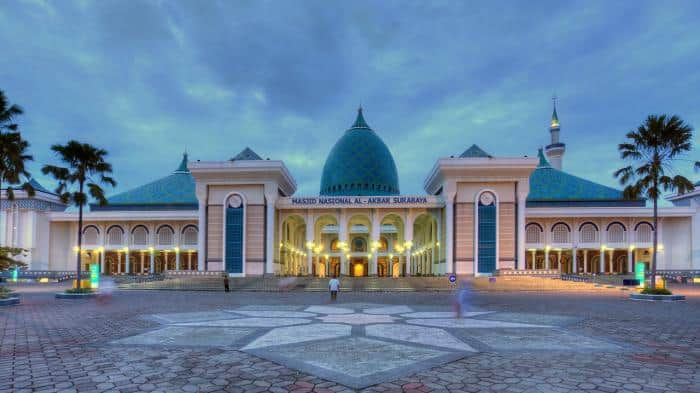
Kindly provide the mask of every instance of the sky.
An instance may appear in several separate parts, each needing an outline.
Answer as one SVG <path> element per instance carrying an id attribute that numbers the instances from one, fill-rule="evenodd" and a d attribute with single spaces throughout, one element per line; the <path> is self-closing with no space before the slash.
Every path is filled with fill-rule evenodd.
<path id="1" fill-rule="evenodd" d="M 107 149 L 118 187 L 106 191 L 111 195 L 167 175 L 176 168 L 185 150 L 192 160 L 227 160 L 248 146 L 264 158 L 283 160 L 297 181 L 297 195 L 318 195 L 322 168 L 330 149 L 355 119 L 357 106 L 362 105 L 366 121 L 388 145 L 398 167 L 401 194 L 421 194 L 424 179 L 438 158 L 457 155 L 475 143 L 494 156 L 536 156 L 538 148 L 548 144 L 552 97 L 556 94 L 562 141 L 567 144 L 564 171 L 619 189 L 612 173 L 624 165 L 616 146 L 650 114 L 671 112 L 697 128 L 691 159 L 699 161 L 700 103 L 700 2 L 696 1 L 327 1 L 112 1 L 4 1 L 0 2 L 0 89 L 26 112 L 18 122 L 36 160 L 29 167 L 37 179 L 51 189 L 55 185 L 40 173 L 41 164 L 56 163 L 49 146 L 74 139 Z M 697 181 L 700 175 L 692 172 L 690 163 L 681 162 L 677 171 Z"/>

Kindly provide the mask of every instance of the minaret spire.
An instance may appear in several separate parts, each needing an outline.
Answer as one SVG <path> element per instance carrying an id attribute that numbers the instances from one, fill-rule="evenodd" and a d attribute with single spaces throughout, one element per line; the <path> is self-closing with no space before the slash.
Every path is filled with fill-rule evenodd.
<path id="1" fill-rule="evenodd" d="M 565 144 L 560 142 L 560 125 L 556 108 L 557 95 L 552 95 L 553 110 L 550 125 L 550 144 L 546 146 L 544 152 L 549 162 L 553 168 L 561 170 L 562 168 L 562 161 L 565 150 Z"/>

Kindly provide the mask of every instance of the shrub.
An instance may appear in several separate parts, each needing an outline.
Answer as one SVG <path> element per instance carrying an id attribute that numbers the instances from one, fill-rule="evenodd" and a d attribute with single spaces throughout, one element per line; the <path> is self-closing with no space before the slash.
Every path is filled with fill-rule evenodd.
<path id="1" fill-rule="evenodd" d="M 6 287 L 2 286 L 0 286 L 0 299 L 6 299 L 11 297 L 13 292 L 12 290 Z"/>
<path id="2" fill-rule="evenodd" d="M 667 289 L 663 288 L 644 288 L 641 292 L 641 294 L 654 295 L 669 295 L 673 294 Z"/>

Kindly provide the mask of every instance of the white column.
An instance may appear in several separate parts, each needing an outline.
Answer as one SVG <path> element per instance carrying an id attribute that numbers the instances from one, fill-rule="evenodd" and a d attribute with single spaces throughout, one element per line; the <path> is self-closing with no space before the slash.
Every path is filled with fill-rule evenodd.
<path id="1" fill-rule="evenodd" d="M 314 216 L 310 213 L 307 212 L 306 223 L 306 242 L 315 242 L 314 227 Z M 313 263 L 312 258 L 313 250 L 305 246 L 307 251 L 307 275 L 312 275 L 313 269 Z"/>
<path id="2" fill-rule="evenodd" d="M 457 191 L 452 191 L 450 194 L 444 193 L 446 205 L 445 213 L 446 225 L 445 248 L 446 262 L 446 274 L 450 275 L 455 272 L 454 249 L 454 236 L 455 238 L 454 229 L 454 198 Z"/>
<path id="3" fill-rule="evenodd" d="M 125 269 L 126 274 L 130 274 L 131 273 L 130 260 L 130 251 L 127 247 L 127 249 L 125 253 L 125 265 L 126 271 Z"/>
<path id="4" fill-rule="evenodd" d="M 179 249 L 176 249 L 175 251 L 176 263 L 175 270 L 178 271 L 180 270 L 180 253 Z"/>
<path id="5" fill-rule="evenodd" d="M 612 273 L 614 272 L 614 259 L 613 261 L 614 255 L 614 250 L 611 249 L 609 252 L 609 272 Z"/>
<path id="6" fill-rule="evenodd" d="M 188 270 L 192 270 L 191 261 L 192 257 L 192 253 L 190 252 L 188 252 Z"/>
<path id="7" fill-rule="evenodd" d="M 532 249 L 531 254 L 531 265 L 530 269 L 533 270 L 537 269 L 536 268 L 536 250 L 534 249 Z M 525 262 L 524 265 L 526 265 Z"/>
<path id="8" fill-rule="evenodd" d="M 151 274 L 155 273 L 155 250 L 150 252 L 150 262 L 149 271 Z"/>
<path id="9" fill-rule="evenodd" d="M 104 248 L 101 248 L 99 253 L 100 263 L 100 274 L 104 274 L 105 272 L 105 262 L 104 255 L 105 253 Z"/>
<path id="10" fill-rule="evenodd" d="M 274 275 L 274 244 L 275 222 L 275 203 L 278 196 L 278 188 L 276 184 L 265 184 L 266 214 L 266 253 L 265 274 Z"/>
<path id="11" fill-rule="evenodd" d="M 633 272 L 633 260 L 632 262 L 633 253 L 632 249 L 629 247 L 628 246 L 627 259 L 627 273 L 629 274 Z"/>
<path id="12" fill-rule="evenodd" d="M 522 270 L 526 270 L 525 243 L 525 213 L 527 192 L 523 193 L 520 189 L 523 185 L 523 182 L 518 182 L 518 186 L 517 219 L 517 259 L 518 266 Z"/>
<path id="13" fill-rule="evenodd" d="M 603 249 L 601 249 L 599 255 L 599 274 L 603 274 L 605 270 L 605 253 Z"/>
<path id="14" fill-rule="evenodd" d="M 7 229 L 10 228 L 6 212 L 0 205 L 0 246 L 4 246 L 6 243 Z"/>
<path id="15" fill-rule="evenodd" d="M 578 274 L 577 257 L 577 250 L 575 246 L 572 250 L 572 273 L 574 274 Z"/>
<path id="16" fill-rule="evenodd" d="M 205 271 L 206 249 L 205 251 L 206 241 L 206 203 L 205 196 L 200 197 L 198 194 L 199 201 L 198 214 L 198 241 L 197 270 L 201 271 Z M 153 263 L 151 262 L 151 272 L 153 272 Z M 154 258 L 151 255 L 151 260 Z"/>
<path id="17" fill-rule="evenodd" d="M 549 270 L 550 269 L 549 250 L 549 246 L 545 247 L 545 252 L 544 257 L 545 261 L 545 267 L 544 265 L 545 270 Z"/>
<path id="18" fill-rule="evenodd" d="M 377 274 L 378 252 L 378 248 L 375 247 L 380 238 L 380 231 L 379 214 L 375 209 L 372 213 L 371 230 L 372 257 L 369 263 L 369 276 L 376 276 Z"/>
<path id="19" fill-rule="evenodd" d="M 411 276 L 413 271 L 412 269 L 413 265 L 411 254 L 411 250 L 413 247 L 413 217 L 409 208 L 406 212 L 404 220 L 404 244 L 411 242 L 411 248 L 406 247 L 405 253 L 406 263 L 404 270 L 404 276 Z"/>
<path id="20" fill-rule="evenodd" d="M 590 269 L 589 270 L 589 266 L 587 256 L 588 250 L 584 249 L 583 252 L 583 261 L 584 273 L 588 273 Z"/>
<path id="21" fill-rule="evenodd" d="M 562 251 L 560 250 L 557 255 L 557 262 L 558 268 L 561 274 L 562 269 L 561 262 L 561 257 Z"/>
<path id="22" fill-rule="evenodd" d="M 117 252 L 118 261 L 117 262 L 117 273 L 120 274 L 121 274 L 121 258 L 122 256 L 121 252 Z"/>
<path id="23" fill-rule="evenodd" d="M 142 251 L 140 256 L 140 269 L 139 273 L 142 274 L 144 273 L 145 267 L 145 262 L 144 264 L 145 256 L 143 251 Z"/>
<path id="24" fill-rule="evenodd" d="M 338 220 L 339 230 L 339 241 L 344 242 L 351 250 L 350 240 L 348 236 L 347 225 L 347 215 L 345 210 L 341 208 L 340 215 Z M 345 251 L 342 251 L 340 260 L 341 266 L 341 275 L 349 275 L 349 265 L 350 261 L 346 259 Z"/>

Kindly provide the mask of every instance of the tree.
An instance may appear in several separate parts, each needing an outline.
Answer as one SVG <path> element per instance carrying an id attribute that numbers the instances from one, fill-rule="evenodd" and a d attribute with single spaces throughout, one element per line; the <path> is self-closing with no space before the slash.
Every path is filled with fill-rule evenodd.
<path id="1" fill-rule="evenodd" d="M 31 177 L 25 167 L 25 163 L 33 160 L 33 157 L 26 153 L 30 143 L 22 139 L 21 135 L 18 131 L 18 124 L 14 122 L 15 118 L 24 112 L 18 105 L 9 105 L 4 92 L 0 89 L 0 191 L 2 188 L 3 184 L 8 185 L 6 192 L 8 200 L 14 200 L 14 194 L 12 186 L 21 183 L 23 179 L 27 180 Z M 28 181 L 24 181 L 21 187 L 30 196 L 34 196 L 34 189 Z M 0 205 L 2 195 L 0 194 Z"/>
<path id="2" fill-rule="evenodd" d="M 638 199 L 643 196 L 653 201 L 653 251 L 650 269 L 651 277 L 651 286 L 655 289 L 655 279 L 657 263 L 658 231 L 658 201 L 661 196 L 662 192 L 676 192 L 681 194 L 694 190 L 694 186 L 691 181 L 675 172 L 673 165 L 679 161 L 693 162 L 683 157 L 692 149 L 693 129 L 676 115 L 670 116 L 664 114 L 648 116 L 645 122 L 636 129 L 626 134 L 627 142 L 619 144 L 618 149 L 622 158 L 632 164 L 616 171 L 614 175 L 624 187 L 624 198 L 629 199 Z M 693 164 L 695 170 L 700 169 L 700 162 L 696 161 Z"/>
<path id="3" fill-rule="evenodd" d="M 112 173 L 112 165 L 106 162 L 107 151 L 88 144 L 72 140 L 64 145 L 55 144 L 51 148 L 66 166 L 45 165 L 42 169 L 42 173 L 51 175 L 59 182 L 56 191 L 64 203 L 70 203 L 78 207 L 79 216 L 78 227 L 77 286 L 80 290 L 82 242 L 83 208 L 87 203 L 88 195 L 93 198 L 102 206 L 107 204 L 104 191 L 99 184 L 107 184 L 115 188 L 117 182 L 108 175 Z"/>
<path id="4" fill-rule="evenodd" d="M 16 267 L 22 267 L 27 266 L 22 262 L 13 258 L 27 251 L 21 248 L 1 247 L 0 245 L 0 271 L 10 269 Z"/>

